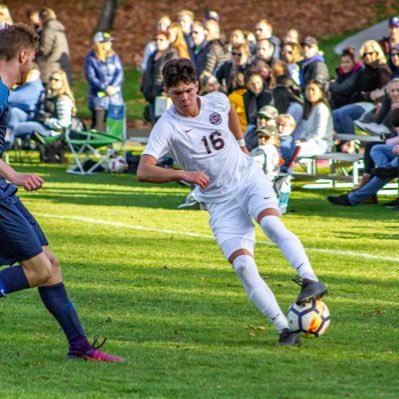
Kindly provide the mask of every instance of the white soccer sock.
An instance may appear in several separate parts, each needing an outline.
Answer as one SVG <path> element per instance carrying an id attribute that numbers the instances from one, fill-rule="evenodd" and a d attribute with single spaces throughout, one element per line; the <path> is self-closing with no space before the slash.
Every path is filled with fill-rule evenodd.
<path id="1" fill-rule="evenodd" d="M 301 278 L 306 278 L 311 280 L 318 281 L 318 279 L 313 270 L 309 260 L 301 243 L 297 236 L 287 229 L 279 217 L 273 215 L 269 215 L 261 218 L 260 225 L 264 232 L 270 240 L 277 244 L 282 253 L 297 272 Z"/>
<path id="2" fill-rule="evenodd" d="M 267 317 L 280 333 L 284 328 L 289 328 L 287 320 L 284 314 L 281 310 L 274 295 L 259 274 L 254 259 L 248 255 L 239 255 L 233 262 L 233 266 L 242 283 L 247 294 L 250 299 L 261 312 L 263 314 Z"/>

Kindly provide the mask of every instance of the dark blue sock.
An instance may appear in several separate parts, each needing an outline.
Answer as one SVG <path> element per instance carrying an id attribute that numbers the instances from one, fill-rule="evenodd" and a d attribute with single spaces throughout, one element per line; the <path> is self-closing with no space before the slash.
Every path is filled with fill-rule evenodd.
<path id="1" fill-rule="evenodd" d="M 1 271 L 0 272 L 0 297 L 8 294 L 14 292 L 29 288 L 29 283 L 27 279 L 23 270 L 22 266 L 15 266 L 11 267 L 8 267 Z"/>
<path id="2" fill-rule="evenodd" d="M 76 340 L 77 338 L 85 336 L 84 331 L 73 303 L 69 300 L 63 282 L 50 286 L 44 286 L 38 288 L 40 296 L 45 306 L 58 322 L 62 328 L 69 342 Z"/>

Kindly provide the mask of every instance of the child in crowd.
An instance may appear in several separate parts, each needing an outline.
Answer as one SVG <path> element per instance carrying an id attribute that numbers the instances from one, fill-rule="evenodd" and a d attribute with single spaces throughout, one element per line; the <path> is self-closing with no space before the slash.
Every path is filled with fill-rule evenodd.
<path id="1" fill-rule="evenodd" d="M 296 128 L 296 124 L 295 120 L 292 115 L 288 114 L 280 114 L 277 119 L 277 130 L 279 135 L 280 145 L 280 151 L 284 162 L 280 169 L 284 173 L 288 173 L 288 167 L 291 162 L 295 152 L 296 148 L 295 142 L 295 138 L 293 134 Z"/>
<path id="2" fill-rule="evenodd" d="M 278 149 L 280 144 L 278 132 L 275 126 L 271 125 L 265 125 L 264 127 L 256 129 L 259 143 L 258 147 L 251 151 L 250 155 L 256 162 L 272 183 L 278 198 L 278 206 L 280 214 L 286 214 L 288 203 L 291 191 L 291 176 L 281 172 L 280 165 L 280 153 Z M 292 118 L 289 114 L 288 116 Z"/>
<path id="3" fill-rule="evenodd" d="M 258 138 L 258 147 L 252 150 L 250 154 L 251 156 L 261 168 L 262 170 L 267 176 L 272 183 L 280 171 L 280 156 L 279 152 L 277 148 L 278 144 L 277 129 L 273 126 L 269 125 L 259 129 L 258 128 L 256 133 Z"/>

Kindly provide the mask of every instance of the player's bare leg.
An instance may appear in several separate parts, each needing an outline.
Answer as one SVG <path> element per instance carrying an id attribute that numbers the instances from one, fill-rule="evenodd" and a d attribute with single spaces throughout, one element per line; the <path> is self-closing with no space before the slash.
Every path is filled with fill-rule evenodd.
<path id="1" fill-rule="evenodd" d="M 279 248 L 282 253 L 299 275 L 300 279 L 299 283 L 302 288 L 296 300 L 298 304 L 309 301 L 314 298 L 319 298 L 327 293 L 327 287 L 319 281 L 313 270 L 309 260 L 301 243 L 297 236 L 287 229 L 281 220 L 277 209 L 272 208 L 268 208 L 261 211 L 257 217 L 257 221 L 269 239 L 273 241 Z"/>

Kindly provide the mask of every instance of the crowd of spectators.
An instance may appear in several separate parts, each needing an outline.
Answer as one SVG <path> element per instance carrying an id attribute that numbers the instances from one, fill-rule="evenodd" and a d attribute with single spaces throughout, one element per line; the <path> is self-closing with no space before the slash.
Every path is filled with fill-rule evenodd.
<path id="1" fill-rule="evenodd" d="M 280 39 L 274 34 L 272 24 L 266 19 L 260 19 L 253 27 L 253 31 L 233 30 L 227 38 L 222 28 L 220 14 L 209 9 L 202 19 L 189 10 L 180 10 L 174 19 L 165 14 L 156 22 L 153 39 L 149 40 L 142 54 L 136 54 L 134 61 L 142 76 L 141 90 L 147 103 L 145 117 L 154 125 L 160 116 L 158 101 L 164 97 L 161 69 L 167 61 L 174 58 L 189 58 L 195 65 L 202 95 L 216 91 L 224 92 L 237 112 L 249 151 L 259 146 L 259 125 L 262 118 L 273 120 L 280 140 L 269 140 L 268 145 L 279 147 L 283 173 L 294 156 L 307 157 L 329 153 L 336 143 L 340 151 L 349 152 L 358 150 L 352 143 L 337 143 L 333 132 L 355 134 L 357 127 L 375 136 L 383 134 L 388 147 L 372 149 L 375 143 L 369 144 L 365 150 L 366 168 L 361 185 L 369 184 L 375 173 L 384 174 L 384 182 L 397 175 L 396 161 L 398 129 L 393 123 L 392 113 L 398 107 L 397 90 L 399 74 L 399 18 L 393 17 L 389 19 L 387 36 L 377 40 L 365 40 L 358 53 L 349 47 L 343 50 L 334 76 L 330 76 L 323 53 L 316 38 L 312 36 L 302 37 L 296 28 L 290 28 Z M 70 89 L 72 80 L 69 49 L 64 27 L 50 8 L 29 12 L 30 22 L 40 36 L 40 45 L 36 60 L 37 66 L 24 86 L 24 91 L 19 88 L 14 93 L 17 99 L 11 103 L 9 130 L 11 143 L 17 136 L 29 135 L 29 130 L 20 131 L 35 122 L 41 123 L 45 135 L 55 129 L 63 129 L 70 121 L 75 111 L 73 96 Z M 93 48 L 88 50 L 84 70 L 88 85 L 88 105 L 92 113 L 92 128 L 103 130 L 109 104 L 122 103 L 123 67 L 119 58 L 112 48 L 112 36 L 107 32 L 97 32 L 93 39 Z M 52 116 L 38 122 L 35 110 L 39 104 L 58 97 Z M 330 201 L 340 205 L 373 202 L 376 192 L 357 201 Z M 0 22 L 13 23 L 7 7 L 0 5 Z M 279 132 L 277 121 L 279 115 L 284 115 L 279 125 L 293 128 L 289 134 Z M 65 88 L 61 91 L 54 86 L 57 77 Z M 29 93 L 26 101 L 21 101 L 22 93 Z M 386 154 L 383 163 L 380 156 L 382 151 Z M 65 112 L 70 112 L 70 118 L 65 118 Z M 59 118 L 59 123 L 48 122 Z"/>
<path id="2" fill-rule="evenodd" d="M 281 170 L 286 173 L 287 167 L 294 157 L 308 157 L 329 153 L 336 144 L 339 151 L 348 152 L 359 151 L 353 142 L 336 142 L 334 133 L 356 134 L 356 127 L 376 136 L 384 132 L 388 147 L 375 146 L 378 150 L 369 151 L 375 143 L 369 144 L 366 149 L 366 163 L 377 164 L 377 168 L 367 167 L 360 188 L 364 185 L 370 173 L 384 174 L 384 183 L 398 174 L 396 166 L 398 147 L 395 143 L 398 132 L 389 115 L 396 106 L 392 99 L 393 83 L 399 72 L 399 21 L 397 17 L 389 18 L 388 35 L 380 40 L 366 40 L 360 48 L 358 54 L 350 47 L 343 49 L 335 76 L 330 76 L 323 52 L 314 36 L 301 37 L 298 31 L 291 27 L 281 39 L 273 35 L 273 27 L 267 19 L 261 19 L 255 24 L 253 32 L 234 29 L 228 38 L 223 34 L 219 13 L 208 10 L 203 20 L 197 19 L 190 10 L 181 10 L 175 22 L 168 18 L 170 25 L 166 30 L 176 29 L 176 24 L 180 24 L 191 61 L 195 64 L 200 84 L 200 95 L 218 90 L 226 93 L 239 116 L 248 149 L 253 152 L 261 143 L 269 154 L 271 145 L 279 148 Z M 266 118 L 276 122 L 279 115 L 284 115 L 279 127 L 283 131 L 285 123 L 291 134 L 278 132 L 279 141 L 269 132 L 269 136 L 262 130 L 260 119 Z M 140 59 L 138 66 L 144 73 L 143 84 L 148 76 L 147 70 L 161 69 L 167 58 L 159 63 L 149 58 L 146 64 Z M 375 193 L 363 197 L 358 201 L 329 201 L 338 205 L 376 202 Z M 169 58 L 181 57 L 181 53 L 170 51 L 177 48 L 174 41 L 166 37 L 169 42 Z M 154 97 L 147 97 L 151 110 Z M 381 151 L 389 161 L 381 162 Z M 160 87 L 154 98 L 163 95 Z M 151 122 L 155 123 L 157 119 L 151 117 Z"/>

